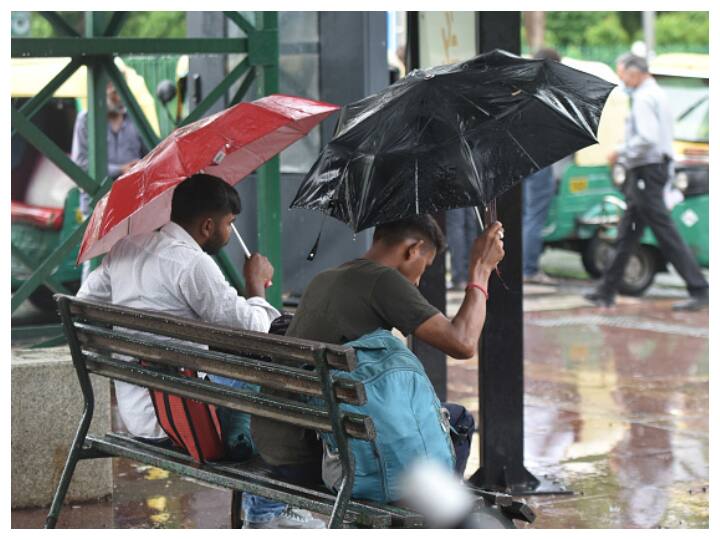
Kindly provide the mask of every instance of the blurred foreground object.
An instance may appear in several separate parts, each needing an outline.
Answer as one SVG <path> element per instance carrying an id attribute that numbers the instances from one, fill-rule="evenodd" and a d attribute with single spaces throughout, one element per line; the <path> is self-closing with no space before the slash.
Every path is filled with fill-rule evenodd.
<path id="1" fill-rule="evenodd" d="M 428 528 L 482 529 L 491 528 L 516 528 L 513 519 L 518 519 L 531 523 L 535 520 L 535 513 L 526 505 L 518 501 L 514 501 L 510 495 L 479 490 L 471 490 L 458 478 L 436 463 L 425 460 L 414 463 L 408 470 L 402 483 L 403 503 L 407 506 L 425 517 Z"/>

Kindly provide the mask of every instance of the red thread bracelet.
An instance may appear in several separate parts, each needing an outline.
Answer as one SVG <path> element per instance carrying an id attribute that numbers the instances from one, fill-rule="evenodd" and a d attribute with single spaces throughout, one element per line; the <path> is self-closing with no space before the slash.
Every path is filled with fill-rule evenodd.
<path id="1" fill-rule="evenodd" d="M 478 284 L 470 282 L 466 287 L 466 291 L 468 291 L 472 288 L 476 288 L 480 290 L 484 295 L 487 302 L 489 300 L 489 296 L 487 290 L 482 286 Z"/>

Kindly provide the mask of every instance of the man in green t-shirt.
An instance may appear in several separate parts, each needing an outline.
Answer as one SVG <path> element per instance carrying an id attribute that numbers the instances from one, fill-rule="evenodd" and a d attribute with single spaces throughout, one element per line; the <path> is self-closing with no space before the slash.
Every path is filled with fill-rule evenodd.
<path id="1" fill-rule="evenodd" d="M 455 317 L 449 319 L 423 297 L 417 287 L 423 273 L 446 248 L 444 234 L 433 218 L 427 214 L 377 226 L 371 247 L 362 257 L 318 274 L 305 290 L 301 301 L 286 335 L 337 344 L 349 342 L 379 328 L 396 328 L 406 336 L 411 334 L 455 358 L 471 358 L 475 353 L 485 319 L 488 281 L 491 274 L 504 255 L 502 224 L 496 221 L 472 244 L 468 273 L 468 285 L 462 305 Z M 252 436 L 259 454 L 278 475 L 292 481 L 320 478 L 322 447 L 315 432 L 261 417 L 253 417 L 251 422 Z"/>

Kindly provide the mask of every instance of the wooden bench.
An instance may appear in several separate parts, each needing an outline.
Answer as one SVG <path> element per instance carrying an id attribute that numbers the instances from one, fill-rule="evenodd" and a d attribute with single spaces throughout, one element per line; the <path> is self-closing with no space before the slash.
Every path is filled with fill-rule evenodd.
<path id="1" fill-rule="evenodd" d="M 150 312 L 91 302 L 64 295 L 55 295 L 84 399 L 84 410 L 46 520 L 46 528 L 54 528 L 77 462 L 82 459 L 123 457 L 225 488 L 255 494 L 329 516 L 328 527 L 408 528 L 424 526 L 423 516 L 404 508 L 351 499 L 354 474 L 349 438 L 372 440 L 375 436 L 372 418 L 340 411 L 339 403 L 363 404 L 366 398 L 363 385 L 347 378 L 331 376 L 330 370 L 350 371 L 357 365 L 353 349 L 324 343 L 227 328 Z M 336 495 L 322 486 L 312 489 L 273 479 L 258 458 L 241 463 L 221 462 L 198 463 L 181 450 L 171 450 L 142 442 L 126 435 L 111 433 L 103 435 L 87 434 L 95 406 L 90 374 L 160 390 L 210 404 L 323 432 L 332 432 L 337 442 L 342 465 L 342 487 Z M 205 380 L 186 377 L 174 371 L 180 367 L 224 376 L 292 393 L 292 399 L 243 389 L 235 389 Z M 518 506 L 510 497 L 488 492 L 479 492 L 489 504 L 498 504 L 506 514 Z M 308 397 L 324 397 L 324 407 L 306 403 Z M 118 359 L 118 353 L 144 361 L 143 365 Z M 167 338 L 209 346 L 204 349 Z"/>

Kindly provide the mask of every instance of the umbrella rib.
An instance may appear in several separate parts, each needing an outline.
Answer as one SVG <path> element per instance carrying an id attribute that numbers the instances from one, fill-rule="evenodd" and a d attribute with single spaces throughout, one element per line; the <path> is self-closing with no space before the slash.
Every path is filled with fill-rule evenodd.
<path id="1" fill-rule="evenodd" d="M 416 214 L 420 215 L 419 208 L 419 196 L 418 173 L 418 163 L 416 158 L 415 161 L 415 204 Z"/>
<path id="2" fill-rule="evenodd" d="M 495 116 L 490 113 L 474 102 L 465 96 L 461 94 L 460 93 L 460 97 L 482 112 L 484 114 L 489 117 L 495 120 Z"/>
<path id="3" fill-rule="evenodd" d="M 469 144 L 466 138 L 462 135 L 462 141 L 470 159 L 470 162 L 473 168 L 474 176 L 475 181 L 476 179 L 478 191 L 484 191 L 480 189 L 480 179 L 478 169 L 472 152 Z"/>
<path id="4" fill-rule="evenodd" d="M 540 168 L 536 161 L 533 158 L 517 140 L 509 130 L 510 129 L 505 128 L 505 130 L 514 142 L 522 151 L 528 158 L 532 162 L 534 166 Z M 490 118 L 497 121 L 497 117 L 491 114 L 475 103 L 464 95 L 460 95 L 460 97 L 482 112 Z M 470 151 L 471 161 L 477 175 L 477 168 L 471 153 Z M 467 142 L 463 136 L 463 141 L 467 146 Z"/>
<path id="5" fill-rule="evenodd" d="M 507 127 L 505 130 L 510 137 L 513 141 L 522 151 L 526 156 L 538 170 L 541 168 L 534 159 L 519 142 L 510 131 Z"/>

